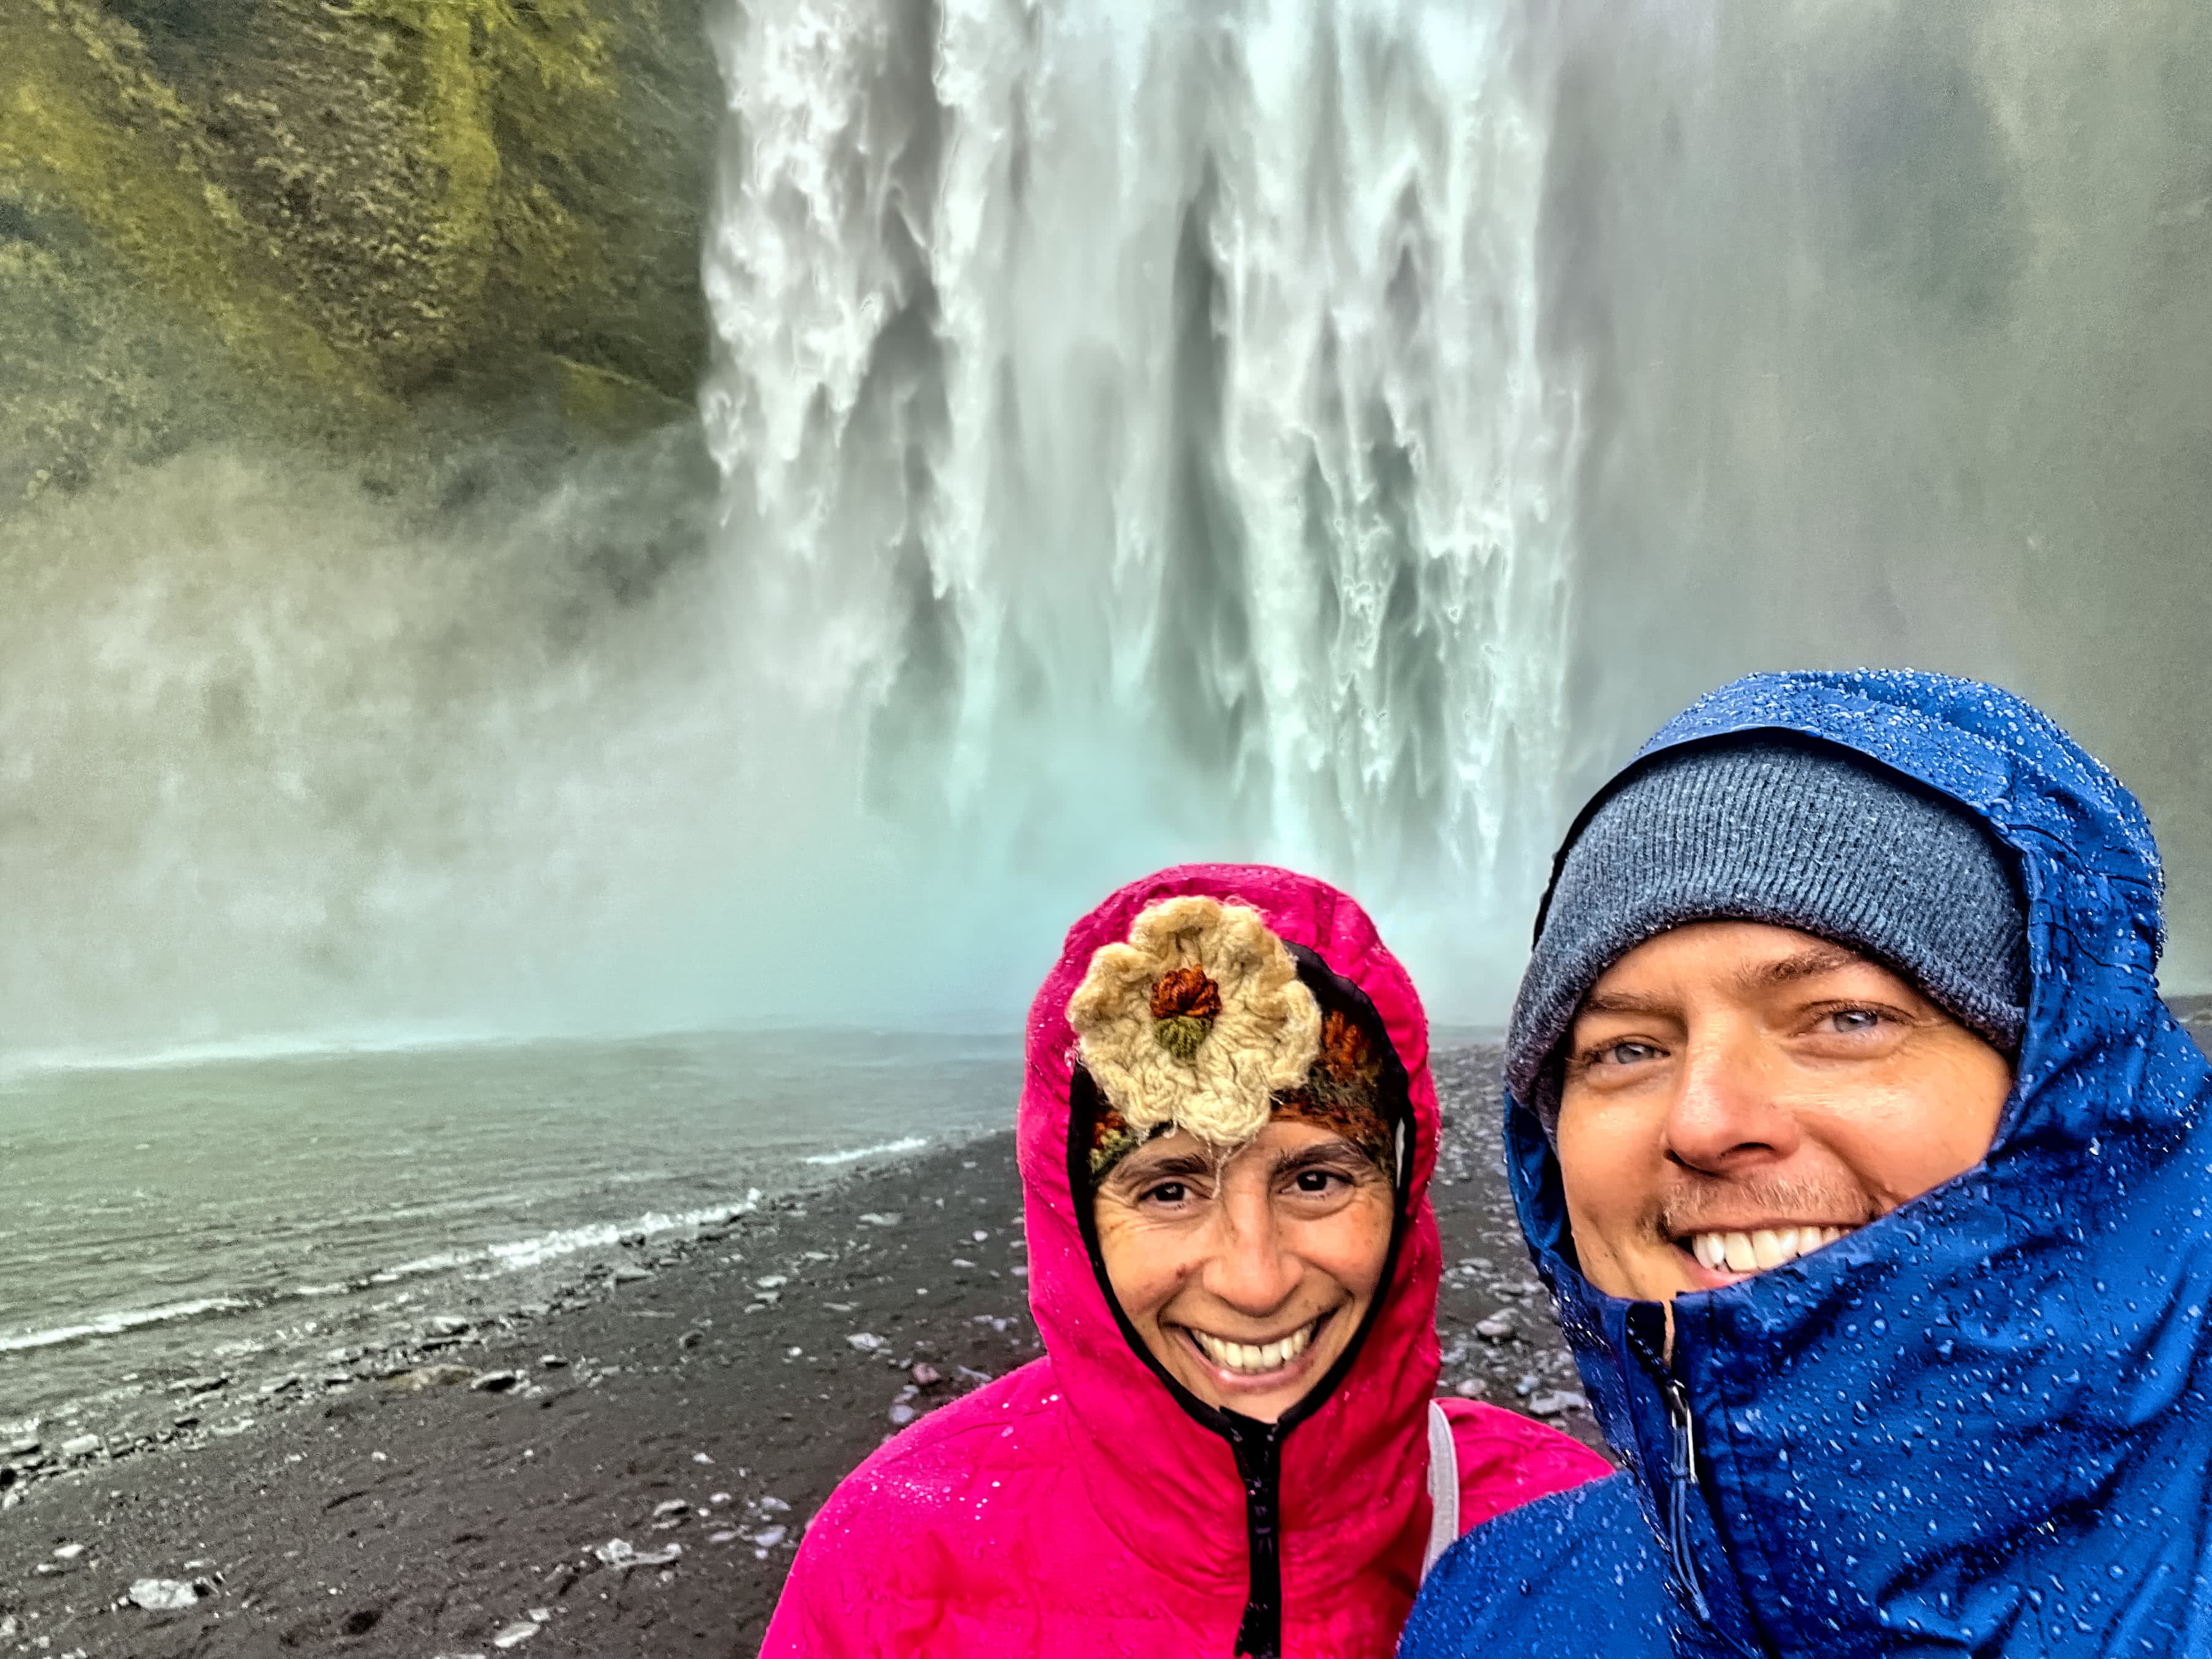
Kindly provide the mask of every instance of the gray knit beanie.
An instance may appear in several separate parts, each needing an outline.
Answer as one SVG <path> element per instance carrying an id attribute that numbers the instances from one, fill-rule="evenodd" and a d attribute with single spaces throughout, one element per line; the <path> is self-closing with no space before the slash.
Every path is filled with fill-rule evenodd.
<path id="1" fill-rule="evenodd" d="M 1631 775 L 1594 813 L 1563 858 L 1510 1021 L 1506 1049 L 1506 1084 L 1554 1135 L 1560 1097 L 1555 1054 L 1588 990 L 1613 963 L 1641 943 L 1685 922 L 1729 918 L 1785 926 L 1862 950 L 1910 976 L 1929 997 L 2008 1054 L 2016 1054 L 2026 1021 L 2026 936 L 2023 905 L 2007 859 L 1984 825 L 1964 810 L 1838 748 L 1764 734 L 1663 753 Z"/>

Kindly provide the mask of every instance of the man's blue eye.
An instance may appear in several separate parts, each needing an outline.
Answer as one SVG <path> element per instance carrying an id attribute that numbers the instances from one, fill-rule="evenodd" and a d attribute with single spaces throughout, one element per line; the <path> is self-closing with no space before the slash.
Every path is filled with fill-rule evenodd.
<path id="1" fill-rule="evenodd" d="M 1855 1009 L 1838 1011 L 1831 1016 L 1839 1030 L 1845 1031 L 1859 1031 L 1867 1030 L 1879 1023 L 1881 1017 L 1871 1010 Z"/>

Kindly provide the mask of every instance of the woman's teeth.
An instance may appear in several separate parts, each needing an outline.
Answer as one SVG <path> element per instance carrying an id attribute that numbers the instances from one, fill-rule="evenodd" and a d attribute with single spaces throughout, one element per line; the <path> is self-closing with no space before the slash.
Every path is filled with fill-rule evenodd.
<path id="1" fill-rule="evenodd" d="M 1273 1343 L 1255 1346 L 1228 1341 L 1194 1329 L 1190 1334 L 1208 1358 L 1221 1370 L 1240 1375 L 1261 1375 L 1279 1370 L 1300 1356 L 1306 1350 L 1321 1322 L 1317 1320 L 1287 1337 Z"/>
<path id="2" fill-rule="evenodd" d="M 1850 1229 L 1831 1226 L 1805 1226 L 1742 1232 L 1707 1232 L 1691 1235 L 1687 1242 L 1698 1263 L 1711 1270 L 1744 1273 L 1776 1267 L 1841 1239 Z"/>

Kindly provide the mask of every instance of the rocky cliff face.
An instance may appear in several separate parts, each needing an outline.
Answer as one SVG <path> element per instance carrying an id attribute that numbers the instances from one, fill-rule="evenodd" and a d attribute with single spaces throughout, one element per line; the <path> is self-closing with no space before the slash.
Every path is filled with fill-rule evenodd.
<path id="1" fill-rule="evenodd" d="M 699 0 L 10 0 L 0 11 L 0 504 L 79 487 L 106 465 L 161 458 L 214 434 L 319 436 L 351 446 L 439 413 L 552 410 L 592 430 L 630 432 L 684 412 L 707 347 L 698 254 L 720 94 Z"/>

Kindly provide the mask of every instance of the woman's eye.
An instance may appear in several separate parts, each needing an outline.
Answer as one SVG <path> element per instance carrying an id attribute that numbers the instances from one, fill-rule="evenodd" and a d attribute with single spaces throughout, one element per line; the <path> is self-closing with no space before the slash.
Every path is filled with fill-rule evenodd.
<path id="1" fill-rule="evenodd" d="M 1188 1198 L 1188 1187 L 1180 1182 L 1164 1182 L 1148 1191 L 1145 1195 L 1146 1201 L 1168 1205 L 1182 1204 Z"/>
<path id="2" fill-rule="evenodd" d="M 1294 1179 L 1297 1191 L 1310 1194 L 1326 1194 L 1343 1181 L 1344 1177 L 1333 1171 L 1320 1170 L 1308 1170 L 1298 1172 Z"/>

